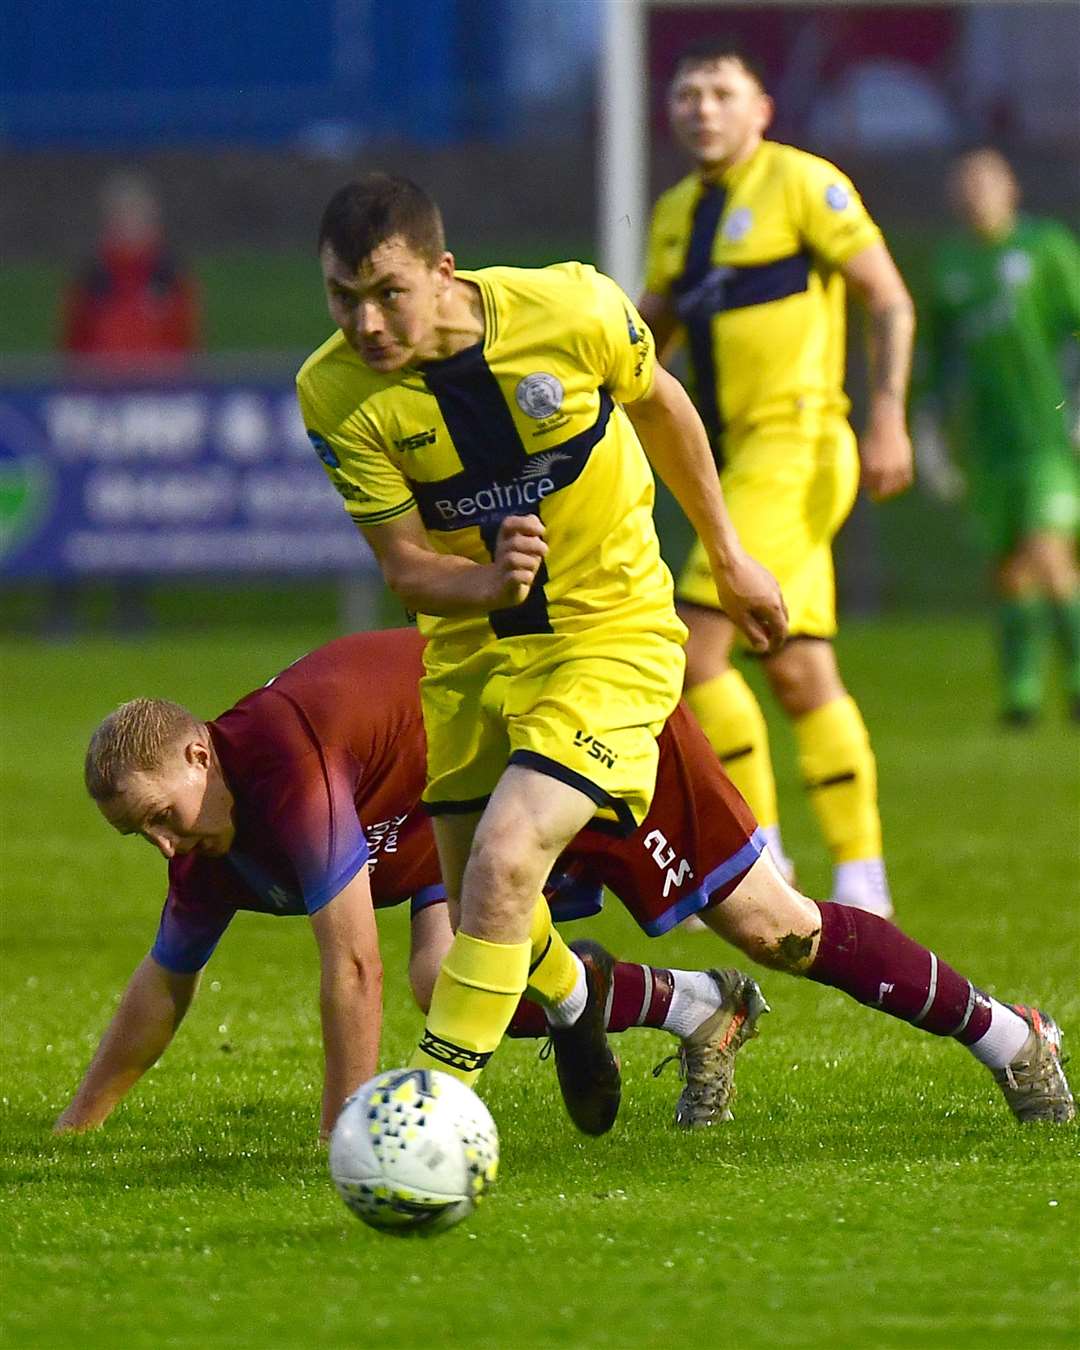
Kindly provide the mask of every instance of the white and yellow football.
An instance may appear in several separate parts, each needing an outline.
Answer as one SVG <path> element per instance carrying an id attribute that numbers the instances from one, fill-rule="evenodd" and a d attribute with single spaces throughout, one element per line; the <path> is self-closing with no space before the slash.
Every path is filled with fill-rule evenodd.
<path id="1" fill-rule="evenodd" d="M 487 1107 L 471 1089 L 449 1074 L 425 1069 L 398 1069 L 384 1072 L 362 1085 L 343 1107 L 330 1139 L 329 1166 L 333 1181 L 348 1208 L 366 1224 L 381 1231 L 402 1235 L 441 1233 L 467 1217 L 496 1179 L 499 1154 L 497 1129 Z"/>

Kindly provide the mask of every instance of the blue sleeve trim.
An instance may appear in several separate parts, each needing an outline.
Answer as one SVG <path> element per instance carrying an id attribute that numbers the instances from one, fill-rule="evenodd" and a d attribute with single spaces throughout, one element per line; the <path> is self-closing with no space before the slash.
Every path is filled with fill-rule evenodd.
<path id="1" fill-rule="evenodd" d="M 369 850 L 365 839 L 361 846 L 353 856 L 343 867 L 336 877 L 322 886 L 312 896 L 304 895 L 305 910 L 309 916 L 319 911 L 338 895 L 355 877 L 368 860 Z"/>
<path id="2" fill-rule="evenodd" d="M 156 937 L 149 955 L 163 968 L 177 974 L 193 974 L 205 967 L 236 911 L 232 910 L 211 917 L 209 923 L 204 919 L 202 923 L 191 915 L 178 914 L 167 898 L 163 908 Z"/>
<path id="3" fill-rule="evenodd" d="M 660 936 L 668 932 L 689 916 L 706 907 L 712 894 L 717 888 L 751 867 L 766 848 L 766 837 L 759 827 L 747 843 L 706 876 L 700 886 L 680 899 L 671 907 L 649 923 L 642 925 L 644 931 L 651 937 Z"/>
<path id="4" fill-rule="evenodd" d="M 414 917 L 423 910 L 437 903 L 446 903 L 447 898 L 444 886 L 440 883 L 421 888 L 411 899 L 410 908 L 410 918 Z"/>
<path id="5" fill-rule="evenodd" d="M 181 974 L 196 974 L 206 965 L 221 939 L 217 938 L 210 944 L 200 949 L 197 955 L 189 948 L 186 956 L 182 957 L 171 955 L 165 945 L 160 940 L 156 941 L 149 954 L 156 963 L 172 973 Z"/>

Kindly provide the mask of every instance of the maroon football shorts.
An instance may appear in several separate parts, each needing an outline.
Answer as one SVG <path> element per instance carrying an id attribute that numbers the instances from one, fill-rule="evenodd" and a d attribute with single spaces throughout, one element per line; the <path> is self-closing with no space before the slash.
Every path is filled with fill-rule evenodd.
<path id="1" fill-rule="evenodd" d="M 649 936 L 660 936 L 689 916 L 725 899 L 765 849 L 765 840 L 748 806 L 726 774 L 707 739 L 685 704 L 681 702 L 659 736 L 660 754 L 656 790 L 644 823 L 628 838 L 605 832 L 603 821 L 596 821 L 580 833 L 559 859 L 546 893 L 556 922 L 599 912 L 604 886 L 611 890 Z"/>

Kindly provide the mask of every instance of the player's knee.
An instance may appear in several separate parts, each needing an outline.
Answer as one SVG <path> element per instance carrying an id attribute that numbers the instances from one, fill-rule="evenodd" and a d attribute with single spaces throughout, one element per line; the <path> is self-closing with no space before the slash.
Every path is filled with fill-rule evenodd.
<path id="1" fill-rule="evenodd" d="M 802 669 L 792 664 L 774 668 L 771 663 L 767 670 L 767 675 L 771 689 L 780 704 L 790 716 L 798 716 L 804 711 L 803 705 L 808 701 L 802 678 Z"/>
<path id="2" fill-rule="evenodd" d="M 765 967 L 793 975 L 802 975 L 812 962 L 817 934 L 817 930 L 810 932 L 800 931 L 801 925 L 795 925 L 789 932 L 776 929 L 767 935 L 758 933 L 743 949 L 753 960 Z"/>
<path id="3" fill-rule="evenodd" d="M 1042 535 L 1032 542 L 1032 562 L 1044 590 L 1056 599 L 1066 598 L 1072 593 L 1076 583 L 1076 570 L 1071 541 L 1062 536 Z"/>
<path id="4" fill-rule="evenodd" d="M 774 923 L 770 920 L 759 923 L 750 922 L 726 930 L 724 936 L 750 959 L 766 968 L 794 975 L 802 974 L 813 960 L 818 927 L 810 928 L 803 922 L 794 922 L 789 925 Z"/>
<path id="5" fill-rule="evenodd" d="M 688 638 L 685 647 L 686 668 L 685 685 L 689 689 L 723 675 L 729 667 L 731 650 L 736 629 L 720 611 L 710 611 L 700 606 L 679 604 L 676 609 L 688 630 Z"/>
<path id="6" fill-rule="evenodd" d="M 795 638 L 765 664 L 765 672 L 773 692 L 790 717 L 802 716 L 827 703 L 844 696 L 846 691 L 839 673 L 832 644 L 824 641 Z"/>
<path id="7" fill-rule="evenodd" d="M 1018 551 L 1002 559 L 998 565 L 996 573 L 998 592 L 1007 599 L 1019 599 L 1032 588 L 1036 580 L 1030 559 L 1025 552 Z"/>
<path id="8" fill-rule="evenodd" d="M 411 929 L 411 939 L 408 971 L 410 986 L 417 1005 L 426 1014 L 429 1010 L 438 973 L 453 941 L 450 904 L 432 903 L 413 915 Z"/>
<path id="9" fill-rule="evenodd" d="M 526 832 L 509 831 L 505 832 L 478 832 L 466 867 L 463 888 L 463 907 L 475 912 L 478 900 L 492 918 L 502 922 L 512 918 L 523 905 L 528 904 L 530 910 L 543 885 L 544 869 Z"/>

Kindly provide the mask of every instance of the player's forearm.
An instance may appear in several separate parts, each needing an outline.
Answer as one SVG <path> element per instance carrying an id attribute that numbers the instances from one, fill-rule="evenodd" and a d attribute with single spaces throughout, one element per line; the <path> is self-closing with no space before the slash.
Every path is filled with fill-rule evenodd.
<path id="1" fill-rule="evenodd" d="M 897 443 L 907 437 L 903 429 L 915 329 L 914 306 L 902 277 L 884 243 L 879 241 L 858 252 L 841 267 L 844 278 L 866 312 L 870 370 L 869 423 L 870 441 Z"/>
<path id="2" fill-rule="evenodd" d="M 915 329 L 915 316 L 913 304 L 905 291 L 868 304 L 868 338 L 870 381 L 870 417 L 903 418 L 910 379 Z"/>
<path id="3" fill-rule="evenodd" d="M 382 1012 L 382 967 L 376 955 L 374 959 L 359 964 L 349 961 L 323 974 L 320 991 L 320 1003 L 325 1059 L 325 1071 L 320 1130 L 323 1138 L 328 1136 L 345 1100 L 361 1084 L 373 1076 L 377 1068 Z"/>
<path id="4" fill-rule="evenodd" d="M 483 564 L 455 555 L 437 553 L 417 548 L 409 548 L 393 559 L 383 561 L 383 573 L 388 586 L 410 612 L 435 616 L 450 616 L 488 613 L 494 606 L 499 579 L 493 565 Z"/>
<path id="5" fill-rule="evenodd" d="M 727 512 L 706 431 L 688 395 L 675 378 L 658 367 L 657 381 L 649 398 L 627 406 L 626 410 L 651 463 L 690 521 L 714 565 L 724 568 L 741 550 L 736 531 Z"/>
<path id="6" fill-rule="evenodd" d="M 197 976 L 171 977 L 148 956 L 134 974 L 112 1021 L 106 1031 L 72 1101 L 56 1122 L 56 1131 L 91 1129 L 102 1124 L 130 1089 L 167 1048 L 194 995 Z"/>

